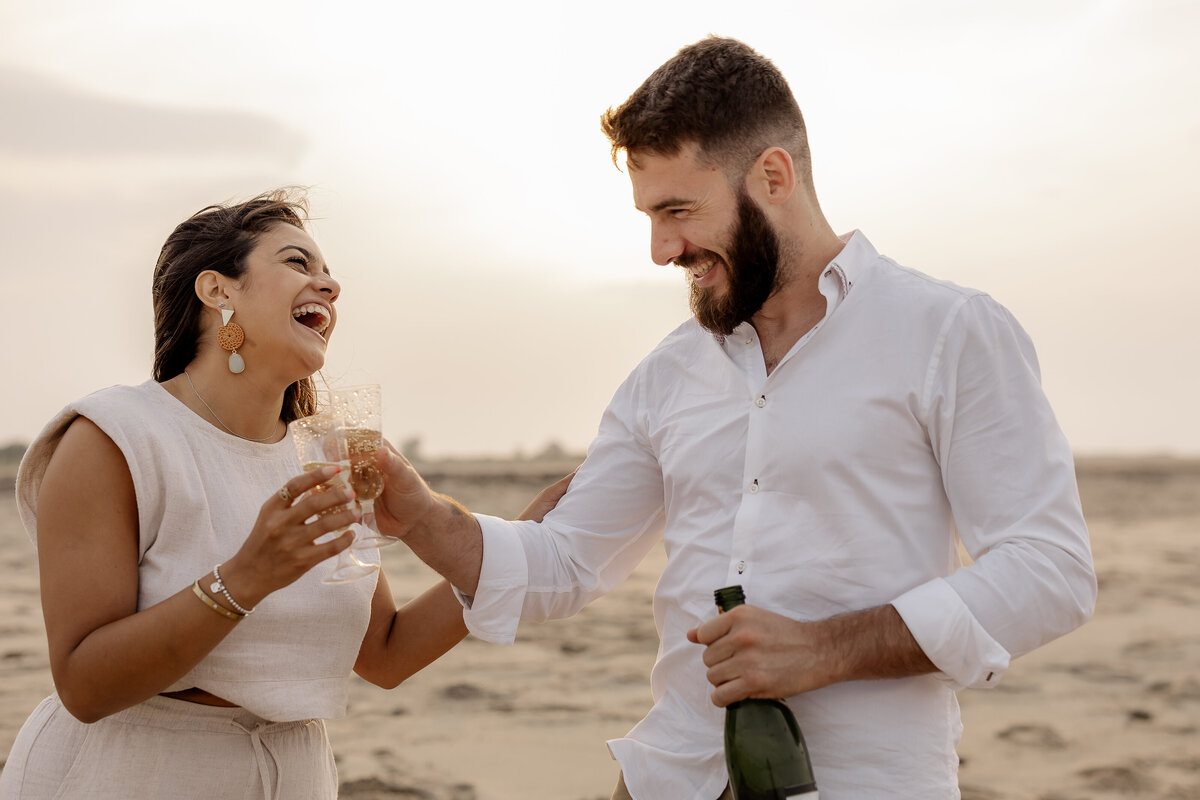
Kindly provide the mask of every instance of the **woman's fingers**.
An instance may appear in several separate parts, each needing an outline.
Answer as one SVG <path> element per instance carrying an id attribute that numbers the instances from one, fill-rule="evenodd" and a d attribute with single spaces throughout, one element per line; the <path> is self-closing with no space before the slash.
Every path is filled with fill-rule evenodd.
<path id="1" fill-rule="evenodd" d="M 339 472 L 340 468 L 336 466 L 327 466 L 305 472 L 290 479 L 271 499 L 283 506 L 290 506 L 307 491 L 327 481 Z"/>
<path id="2" fill-rule="evenodd" d="M 340 512 L 342 506 L 351 506 L 348 510 L 353 510 L 352 505 L 355 497 L 353 490 L 348 486 L 335 483 L 321 485 L 293 505 L 288 514 L 288 519 L 294 524 L 303 523 L 316 514 L 321 517 Z"/>
<path id="3" fill-rule="evenodd" d="M 302 526 L 303 534 L 302 539 L 308 543 L 328 533 L 345 529 L 361 520 L 361 514 L 356 507 L 348 507 L 324 515 Z"/>
<path id="4" fill-rule="evenodd" d="M 331 557 L 335 556 L 352 545 L 355 537 L 353 530 L 347 529 L 337 537 L 328 541 L 313 545 L 311 556 L 312 566 Z"/>

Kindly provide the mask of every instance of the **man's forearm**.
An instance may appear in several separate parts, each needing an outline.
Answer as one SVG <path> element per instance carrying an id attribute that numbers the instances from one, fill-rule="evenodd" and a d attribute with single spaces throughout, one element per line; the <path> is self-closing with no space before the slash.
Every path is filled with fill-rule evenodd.
<path id="1" fill-rule="evenodd" d="M 832 669 L 838 681 L 900 678 L 933 672 L 938 670 L 921 648 L 896 609 L 889 604 L 859 612 L 829 619 L 822 622 L 834 662 Z"/>
<path id="2" fill-rule="evenodd" d="M 376 520 L 382 533 L 401 538 L 419 558 L 449 581 L 454 587 L 467 594 L 474 594 L 477 588 L 482 564 L 482 532 L 477 521 L 463 506 L 447 496 L 432 491 L 408 461 L 389 445 L 379 451 L 379 464 L 385 476 L 385 489 L 376 506 Z"/>
<path id="3" fill-rule="evenodd" d="M 900 678 L 936 671 L 895 608 L 889 605 L 818 621 L 800 621 L 747 604 L 715 617 L 687 633 L 689 640 L 707 646 L 702 660 L 708 668 L 707 678 L 716 688 L 711 698 L 719 707 L 749 697 L 788 697 L 846 681 Z"/>
<path id="4" fill-rule="evenodd" d="M 425 563 L 448 580 L 453 586 L 468 595 L 473 595 L 477 589 L 482 565 L 483 548 L 481 527 L 473 515 L 451 497 L 435 493 L 429 511 L 414 523 L 404 538 L 405 544 Z"/>

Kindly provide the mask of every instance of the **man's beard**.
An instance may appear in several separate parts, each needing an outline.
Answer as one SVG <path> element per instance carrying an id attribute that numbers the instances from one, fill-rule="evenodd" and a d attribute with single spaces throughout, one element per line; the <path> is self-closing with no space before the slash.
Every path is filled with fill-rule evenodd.
<path id="1" fill-rule="evenodd" d="M 690 285 L 690 307 L 701 326 L 722 338 L 731 334 L 735 328 L 758 312 L 777 286 L 780 251 L 779 238 L 763 211 L 752 201 L 744 190 L 739 191 L 736 223 L 731 232 L 725 263 L 727 286 L 723 296 L 716 296 L 713 290 Z M 713 253 L 704 253 L 687 259 L 693 262 L 717 255 Z"/>

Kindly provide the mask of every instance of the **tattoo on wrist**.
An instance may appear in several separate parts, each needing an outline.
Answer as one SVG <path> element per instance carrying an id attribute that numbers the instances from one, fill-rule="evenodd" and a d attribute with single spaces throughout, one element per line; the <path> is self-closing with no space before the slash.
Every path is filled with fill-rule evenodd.
<path id="1" fill-rule="evenodd" d="M 440 496 L 448 505 L 452 514 L 456 517 L 465 518 L 472 516 L 470 512 L 460 503 L 450 496 L 442 494 Z"/>

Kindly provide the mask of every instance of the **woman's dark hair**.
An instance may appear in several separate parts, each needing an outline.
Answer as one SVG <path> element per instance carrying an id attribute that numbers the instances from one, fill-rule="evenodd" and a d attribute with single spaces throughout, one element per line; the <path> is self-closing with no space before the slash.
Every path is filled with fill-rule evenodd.
<path id="1" fill-rule="evenodd" d="M 308 216 L 307 200 L 302 190 L 290 186 L 261 194 L 243 203 L 205 207 L 176 227 L 163 245 L 154 273 L 152 295 L 155 318 L 155 348 L 153 378 L 160 383 L 181 374 L 196 355 L 201 331 L 200 323 L 203 306 L 195 291 L 195 280 L 202 271 L 212 270 L 233 279 L 239 279 L 247 269 L 245 261 L 259 235 L 282 223 L 303 229 Z M 292 383 L 285 392 L 282 418 L 286 423 L 315 412 L 315 388 L 311 377 Z"/>

